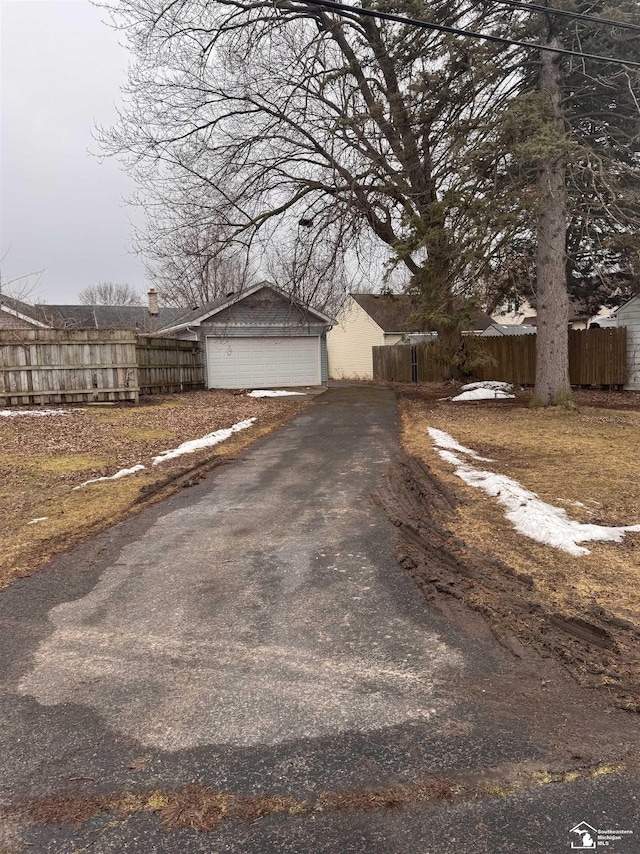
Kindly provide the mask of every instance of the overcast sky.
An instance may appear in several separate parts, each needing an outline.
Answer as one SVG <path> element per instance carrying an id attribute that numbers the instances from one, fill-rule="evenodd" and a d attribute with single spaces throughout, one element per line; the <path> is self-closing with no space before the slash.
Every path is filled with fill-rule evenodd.
<path id="1" fill-rule="evenodd" d="M 1 63 L 0 196 L 0 239 L 2 280 L 45 268 L 36 297 L 49 303 L 75 302 L 79 289 L 101 281 L 128 282 L 142 292 L 147 286 L 141 261 L 131 253 L 131 218 L 137 214 L 122 201 L 132 192 L 131 183 L 113 159 L 102 163 L 87 152 L 97 148 L 91 134 L 94 123 L 112 124 L 128 61 L 127 51 L 118 44 L 118 35 L 102 22 L 104 14 L 84 0 L 0 0 Z"/>

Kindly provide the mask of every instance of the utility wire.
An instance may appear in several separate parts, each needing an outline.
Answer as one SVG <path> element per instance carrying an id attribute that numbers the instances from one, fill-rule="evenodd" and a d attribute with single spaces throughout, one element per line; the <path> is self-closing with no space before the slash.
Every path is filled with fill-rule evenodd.
<path id="1" fill-rule="evenodd" d="M 593 24 L 608 26 L 634 31 L 640 33 L 640 24 L 631 23 L 598 17 L 586 14 L 564 10 L 532 3 L 522 2 L 519 0 L 495 0 L 493 1 L 507 6 L 528 11 L 536 11 L 555 16 L 564 17 L 568 19 L 583 21 Z"/>
<path id="2" fill-rule="evenodd" d="M 580 52 L 544 44 L 540 44 L 511 39 L 495 35 L 486 34 L 427 21 L 369 9 L 336 2 L 332 0 L 298 0 L 304 5 L 329 9 L 341 14 L 347 13 L 359 16 L 389 21 L 435 31 L 530 49 L 544 50 L 561 55 L 566 55 L 608 64 L 612 64 L 627 68 L 640 68 L 640 61 L 628 61 L 596 54 Z"/>

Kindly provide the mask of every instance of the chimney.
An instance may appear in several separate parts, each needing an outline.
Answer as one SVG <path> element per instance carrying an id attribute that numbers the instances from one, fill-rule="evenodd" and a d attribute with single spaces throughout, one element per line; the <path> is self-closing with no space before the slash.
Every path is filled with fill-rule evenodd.
<path id="1" fill-rule="evenodd" d="M 148 310 L 150 315 L 155 316 L 159 315 L 158 298 L 158 294 L 152 286 L 148 292 Z"/>

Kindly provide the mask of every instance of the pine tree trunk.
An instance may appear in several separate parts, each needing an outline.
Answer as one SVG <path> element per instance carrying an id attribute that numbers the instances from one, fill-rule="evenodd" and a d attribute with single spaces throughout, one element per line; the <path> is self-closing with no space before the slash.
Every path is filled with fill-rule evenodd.
<path id="1" fill-rule="evenodd" d="M 568 298 L 566 276 L 566 241 L 567 223 L 566 156 L 564 148 L 565 131 L 561 98 L 561 73 L 557 55 L 542 49 L 539 88 L 551 112 L 548 120 L 551 140 L 557 139 L 557 151 L 552 145 L 538 171 L 537 184 L 539 202 L 538 215 L 537 276 L 537 336 L 536 379 L 534 402 L 544 405 L 569 404 L 571 399 L 568 357 Z M 558 46 L 557 40 L 550 40 L 549 45 Z"/>

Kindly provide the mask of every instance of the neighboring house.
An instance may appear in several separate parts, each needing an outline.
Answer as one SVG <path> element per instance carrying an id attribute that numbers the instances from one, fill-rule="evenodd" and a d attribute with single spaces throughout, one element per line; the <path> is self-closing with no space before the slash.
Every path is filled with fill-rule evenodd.
<path id="1" fill-rule="evenodd" d="M 334 327 L 327 336 L 329 363 L 329 376 L 333 379 L 371 379 L 373 375 L 372 347 L 395 344 L 430 331 L 414 319 L 415 307 L 408 295 L 359 293 L 350 295 L 341 308 Z M 475 320 L 473 332 L 480 331 L 492 323 L 491 318 L 481 311 Z"/>
<path id="2" fill-rule="evenodd" d="M 597 317 L 589 323 L 589 328 L 614 328 L 618 326 L 617 318 L 614 313 L 614 315 L 606 317 Z"/>
<path id="3" fill-rule="evenodd" d="M 537 326 L 537 311 L 529 302 L 525 301 L 517 308 L 512 304 L 507 304 L 498 309 L 492 316 L 493 321 L 500 326 L 510 325 L 519 326 Z M 591 322 L 597 322 L 610 316 L 612 310 L 601 306 L 596 314 L 591 314 L 586 307 L 576 300 L 571 300 L 569 306 L 567 320 L 570 329 L 583 330 L 589 328 Z"/>
<path id="4" fill-rule="evenodd" d="M 141 334 L 156 334 L 158 329 L 171 323 L 186 312 L 184 308 L 158 308 L 153 299 L 155 295 L 152 289 L 149 294 L 150 302 L 149 306 L 141 306 L 31 305 L 4 295 L 0 294 L 0 329 L 41 328 L 95 329 L 130 329 Z"/>
<path id="5" fill-rule="evenodd" d="M 327 382 L 327 332 L 335 322 L 323 313 L 292 298 L 268 282 L 263 282 L 237 294 L 231 293 L 205 305 L 192 309 L 159 330 L 159 334 L 199 341 L 205 355 L 205 380 L 207 388 L 253 388 L 321 385 Z"/>
<path id="6" fill-rule="evenodd" d="M 503 324 L 493 323 L 480 333 L 481 337 L 512 336 L 518 336 L 530 334 L 535 334 L 537 330 L 535 326 L 527 325 Z"/>
<path id="7" fill-rule="evenodd" d="M 525 317 L 535 314 L 535 310 L 527 300 L 517 303 L 512 300 L 498 307 L 492 315 L 493 321 L 500 325 L 514 325 L 516 326 L 525 324 Z"/>
<path id="8" fill-rule="evenodd" d="M 629 390 L 640 391 L 640 296 L 636 295 L 618 308 L 616 314 L 618 327 L 627 326 L 627 363 L 628 377 L 625 389 Z"/>
<path id="9" fill-rule="evenodd" d="M 575 301 L 570 301 L 568 311 L 567 320 L 569 328 L 575 330 L 583 330 L 588 328 L 590 320 L 599 315 L 591 315 L 585 308 Z M 537 326 L 537 313 L 535 308 L 529 311 L 525 316 L 522 322 L 523 325 Z"/>
<path id="10" fill-rule="evenodd" d="M 0 294 L 0 330 L 8 329 L 41 328 L 47 328 L 47 324 L 37 319 L 34 315 L 34 306 L 29 305 L 19 300 Z"/>

